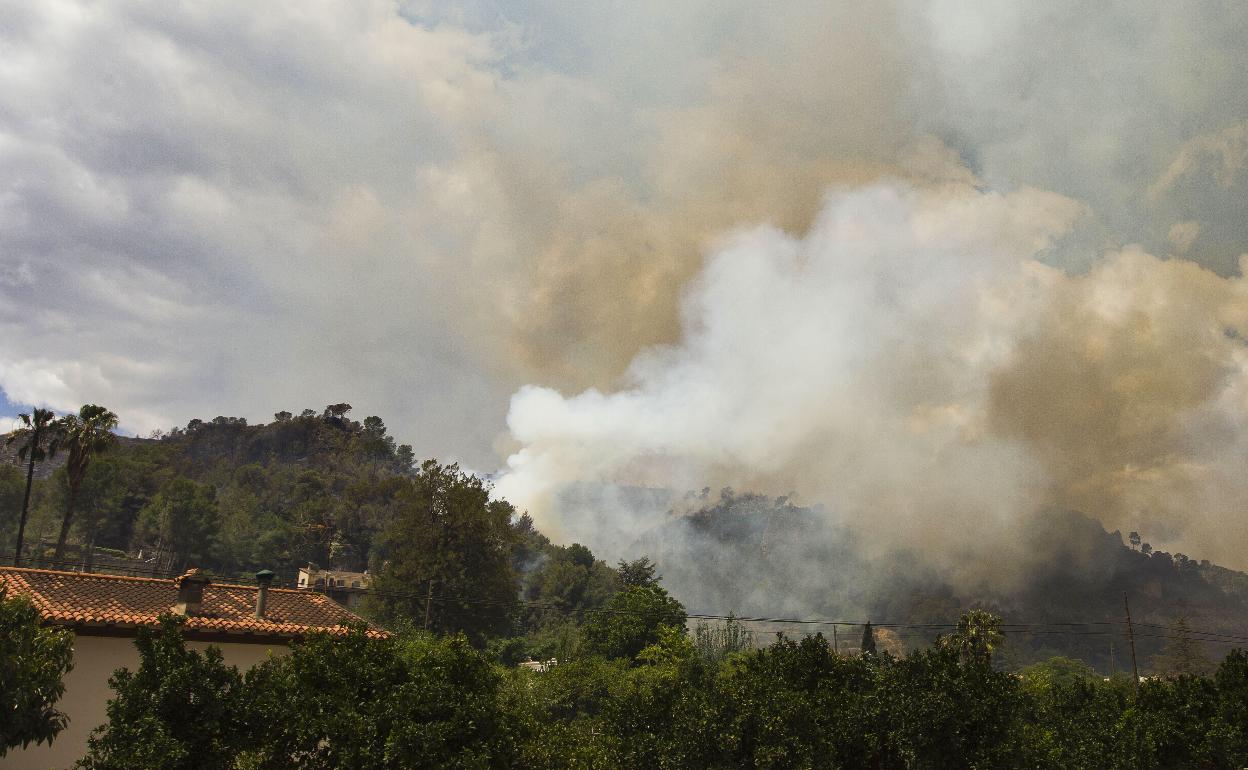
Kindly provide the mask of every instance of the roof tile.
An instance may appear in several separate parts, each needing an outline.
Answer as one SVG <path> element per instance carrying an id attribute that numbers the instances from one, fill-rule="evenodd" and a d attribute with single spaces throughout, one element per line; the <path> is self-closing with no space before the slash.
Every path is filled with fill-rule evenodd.
<path id="1" fill-rule="evenodd" d="M 28 596 L 46 622 L 64 625 L 105 625 L 125 627 L 159 626 L 159 615 L 171 612 L 179 596 L 175 580 L 7 567 L 0 567 L 0 583 L 8 586 L 10 594 Z M 193 632 L 236 634 L 298 638 L 316 631 L 342 632 L 344 625 L 365 621 L 324 595 L 307 590 L 270 588 L 266 608 L 266 618 L 258 619 L 254 615 L 258 587 L 221 583 L 211 583 L 205 586 L 201 612 L 187 618 L 186 629 Z M 369 625 L 369 635 L 389 635 L 385 631 Z"/>

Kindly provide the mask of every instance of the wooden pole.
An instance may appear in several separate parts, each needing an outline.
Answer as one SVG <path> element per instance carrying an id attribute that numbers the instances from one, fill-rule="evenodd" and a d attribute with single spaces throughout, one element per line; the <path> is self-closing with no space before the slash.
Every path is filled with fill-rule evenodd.
<path id="1" fill-rule="evenodd" d="M 1124 591 L 1124 607 L 1126 614 L 1126 620 L 1132 660 L 1133 688 L 1134 693 L 1138 696 L 1139 682 L 1138 670 L 1134 640 L 1132 620 L 1130 614 L 1127 593 Z"/>
<path id="2" fill-rule="evenodd" d="M 837 638 L 837 624 L 832 624 L 833 645 L 833 649 L 835 653 L 839 654 L 839 646 Z"/>
<path id="3" fill-rule="evenodd" d="M 428 582 L 424 621 L 424 629 L 428 630 L 430 622 L 430 618 L 432 595 L 432 588 L 433 582 L 431 578 Z"/>

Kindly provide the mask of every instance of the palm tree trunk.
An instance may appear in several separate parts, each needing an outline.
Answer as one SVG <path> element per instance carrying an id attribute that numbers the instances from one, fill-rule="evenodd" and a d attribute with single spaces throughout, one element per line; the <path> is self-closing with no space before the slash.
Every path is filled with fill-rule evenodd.
<path id="1" fill-rule="evenodd" d="M 54 554 L 54 559 L 57 563 L 62 561 L 75 510 L 78 488 L 74 485 L 70 485 L 69 492 L 65 512 L 56 548 Z"/>
<path id="2" fill-rule="evenodd" d="M 88 539 L 84 570 L 85 572 L 89 573 L 93 572 L 94 560 L 94 552 L 96 537 L 98 529 L 98 515 L 95 521 L 92 522 Z"/>
<path id="3" fill-rule="evenodd" d="M 24 543 L 24 532 L 27 520 L 29 501 L 32 487 L 35 462 L 32 451 L 32 455 L 28 463 L 28 469 L 22 507 L 20 516 L 13 564 L 16 568 L 21 566 L 21 559 Z"/>

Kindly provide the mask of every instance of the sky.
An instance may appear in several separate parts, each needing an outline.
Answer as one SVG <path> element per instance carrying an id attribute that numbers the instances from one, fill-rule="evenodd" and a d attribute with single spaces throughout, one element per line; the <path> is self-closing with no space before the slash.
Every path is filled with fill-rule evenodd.
<path id="1" fill-rule="evenodd" d="M 973 509 L 976 522 L 1011 522 L 1041 503 L 1091 508 L 1110 525 L 1151 526 L 1157 540 L 1230 558 L 1248 544 L 1248 530 L 1229 523 L 1248 498 L 1233 472 L 1243 457 L 1244 302 L 1240 258 L 1248 249 L 1248 6 L 1236 2 L 943 0 L 719 2 L 276 0 L 264 3 L 0 1 L 0 389 L 0 416 L 34 404 L 65 411 L 93 401 L 117 411 L 124 431 L 141 434 L 220 414 L 265 421 L 275 412 L 349 401 L 358 415 L 377 414 L 419 454 L 507 472 L 509 493 L 555 526 L 574 527 L 558 509 L 558 489 L 574 480 L 671 485 L 743 483 L 836 503 L 853 518 L 882 504 L 928 531 L 964 522 L 949 511 Z M 988 500 L 974 468 L 998 468 Z"/>
<path id="2" fill-rule="evenodd" d="M 4 392 L 0 390 L 0 430 L 7 431 L 12 429 L 16 415 L 21 412 L 21 406 L 10 402 Z"/>

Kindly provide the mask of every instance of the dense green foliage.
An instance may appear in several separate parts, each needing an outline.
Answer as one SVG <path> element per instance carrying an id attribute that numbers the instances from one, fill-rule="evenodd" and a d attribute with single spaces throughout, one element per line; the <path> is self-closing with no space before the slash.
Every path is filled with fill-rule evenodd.
<path id="1" fill-rule="evenodd" d="M 462 631 L 475 640 L 507 634 L 513 627 L 518 580 L 511 558 L 517 535 L 511 524 L 515 511 L 506 501 L 490 501 L 488 489 L 480 479 L 460 471 L 457 466 L 442 466 L 430 460 L 395 490 L 393 516 L 374 547 L 373 563 L 376 570 L 370 602 L 376 617 L 391 624 L 417 620 L 423 627 L 436 632 Z"/>
<path id="2" fill-rule="evenodd" d="M 140 641 L 144 661 L 138 673 L 117 676 L 118 695 L 83 767 L 191 766 L 178 763 L 191 750 L 200 752 L 197 767 L 286 768 L 700 768 L 720 770 L 752 768 L 999 768 L 1058 769 L 1241 768 L 1248 759 L 1248 654 L 1231 652 L 1212 677 L 1190 676 L 1145 680 L 1136 698 L 1126 679 L 1103 680 L 1064 660 L 1033 668 L 1020 676 L 994 669 L 991 656 L 1001 642 L 996 618 L 975 612 L 939 643 L 899 658 L 887 654 L 837 655 L 822 635 L 778 640 L 766 647 L 706 656 L 683 628 L 655 625 L 654 642 L 630 657 L 608 658 L 586 652 L 541 671 L 499 666 L 458 635 L 439 637 L 423 633 L 380 639 L 356 629 L 346 634 L 316 636 L 241 676 L 211 656 L 182 651 L 176 623 Z"/>
<path id="3" fill-rule="evenodd" d="M 414 473 L 411 449 L 396 445 L 379 418 L 369 417 L 363 424 L 348 419 L 349 405 L 337 404 L 317 413 L 307 410 L 298 417 L 282 412 L 268 425 L 250 426 L 240 418 L 219 417 L 211 421 L 192 420 L 188 425 L 152 439 L 122 439 L 113 451 L 92 456 L 77 479 L 66 461 L 55 467 L 49 478 L 36 483 L 28 542 L 45 545 L 35 556 L 49 564 L 67 505 L 74 500 L 77 512 L 71 523 L 69 558 L 74 558 L 92 538 L 101 550 L 144 555 L 138 566 L 160 571 L 176 571 L 191 561 L 218 574 L 238 575 L 269 567 L 286 576 L 308 563 L 362 570 L 369 566 L 373 543 L 396 513 L 403 484 Z M 194 525 L 193 538 L 175 536 L 182 522 Z M 4 524 L 17 511 L 0 510 Z"/>
<path id="4" fill-rule="evenodd" d="M 45 461 L 35 482 L 28 542 L 36 565 L 56 567 L 96 564 L 100 569 L 171 575 L 193 565 L 225 577 L 246 578 L 265 567 L 279 573 L 279 584 L 293 582 L 295 571 L 307 564 L 374 573 L 376 592 L 368 609 L 389 625 L 425 627 L 437 632 L 465 631 L 475 644 L 527 635 L 511 645 L 516 656 L 532 648 L 549 653 L 578 643 L 569 613 L 598 608 L 617 590 L 616 574 L 581 545 L 555 546 L 504 501 L 493 501 L 483 480 L 430 460 L 416 468 L 410 447 L 397 445 L 378 416 L 353 422 L 348 404 L 332 404 L 320 412 L 278 413 L 270 424 L 252 426 L 237 417 L 197 421 L 153 439 L 123 439 L 108 453 L 84 426 L 97 422 L 95 409 L 72 416 L 78 428 L 67 432 L 54 420 L 47 434 L 91 449 L 74 452 L 74 463 Z M 10 543 L 16 534 L 25 478 L 15 465 L 0 466 L 0 531 Z M 55 559 L 56 541 L 69 511 L 71 540 L 64 562 Z M 31 438 L 15 435 L 15 447 Z"/>
<path id="5" fill-rule="evenodd" d="M 422 633 L 402 640 L 369 638 L 361 628 L 343 636 L 318 635 L 295 647 L 289 656 L 274 658 L 251 671 L 246 678 L 252 732 L 243 745 L 242 766 L 259 770 L 366 770 L 397 767 L 442 768 L 509 767 L 515 739 L 498 695 L 503 675 L 474 650 L 462 635 L 438 638 Z"/>
<path id="6" fill-rule="evenodd" d="M 10 549 L 16 538 L 25 486 L 23 473 L 13 465 L 0 463 L 0 553 Z"/>
<path id="7" fill-rule="evenodd" d="M 658 642 L 662 630 L 666 627 L 683 628 L 686 618 L 685 608 L 659 585 L 633 585 L 626 587 L 614 596 L 603 608 L 592 613 L 583 628 L 584 648 L 587 653 L 608 658 L 635 658 L 644 649 Z"/>
<path id="8" fill-rule="evenodd" d="M 54 707 L 64 691 L 62 679 L 71 667 L 73 634 L 65 630 L 39 626 L 37 609 L 25 598 L 8 598 L 4 586 L 0 583 L 0 758 L 15 747 L 51 741 L 66 725 L 65 716 Z"/>
<path id="9" fill-rule="evenodd" d="M 557 659 L 565 660 L 575 655 L 581 643 L 581 624 L 587 613 L 603 606 L 615 593 L 622 582 L 616 571 L 600 560 L 585 546 L 574 543 L 568 546 L 555 545 L 533 527 L 532 520 L 525 514 L 514 523 L 517 539 L 512 559 L 514 569 L 523 578 L 518 628 L 524 632 L 524 637 L 499 644 L 499 657 L 506 662 L 514 662 L 525 657 L 541 660 Z"/>
<path id="10" fill-rule="evenodd" d="M 184 617 L 164 616 L 162 630 L 140 629 L 136 644 L 141 659 L 138 671 L 120 670 L 109 681 L 117 696 L 108 703 L 108 723 L 90 737 L 88 755 L 77 765 L 88 770 L 118 770 L 147 767 L 169 770 L 226 770 L 233 766 L 233 756 L 248 724 L 241 706 L 243 680 L 236 668 L 224 664 L 219 649 L 211 647 L 203 653 L 186 649 L 179 633 Z"/>
<path id="11" fill-rule="evenodd" d="M 439 638 L 422 634 L 402 639 L 372 637 L 361 627 L 339 635 L 319 634 L 294 647 L 289 655 L 272 657 L 242 676 L 236 668 L 224 665 L 215 647 L 203 653 L 185 649 L 177 619 L 166 617 L 162 631 L 143 631 L 138 641 L 141 662 L 138 671 L 120 670 L 110 681 L 117 693 L 108 706 L 109 721 L 91 737 L 88 755 L 77 765 L 86 770 L 122 768 L 293 770 L 379 770 L 398 767 L 441 769 L 511 767 L 516 735 L 500 694 L 504 673 L 475 651 L 462 635 Z"/>

